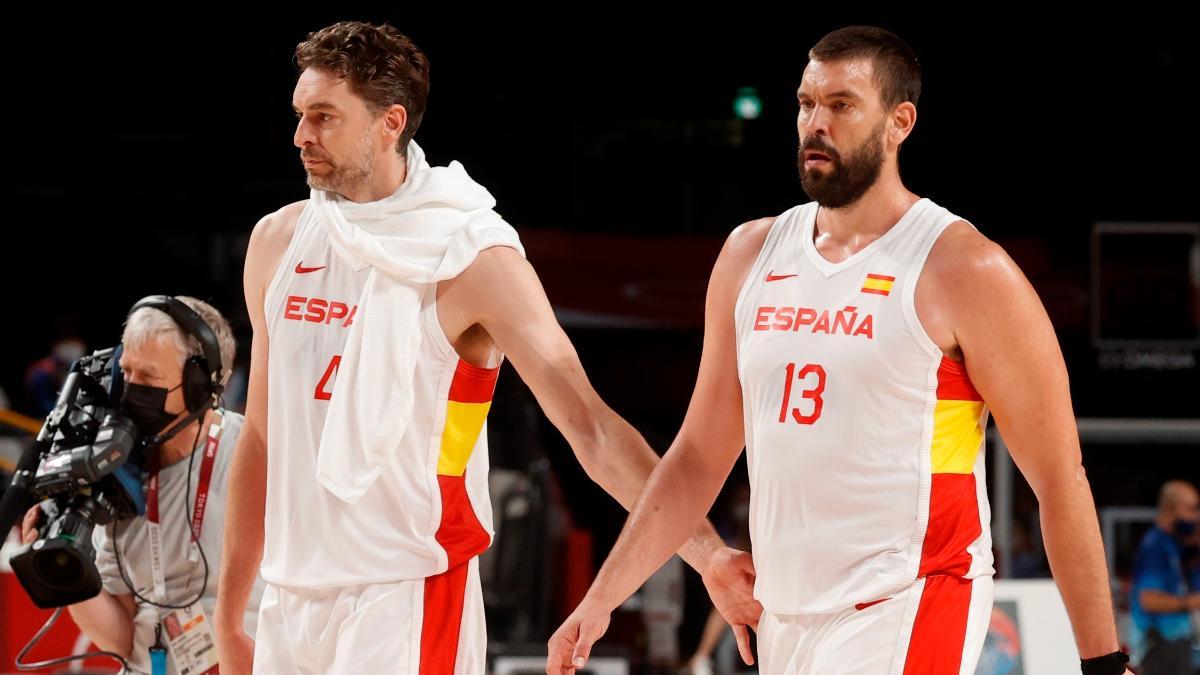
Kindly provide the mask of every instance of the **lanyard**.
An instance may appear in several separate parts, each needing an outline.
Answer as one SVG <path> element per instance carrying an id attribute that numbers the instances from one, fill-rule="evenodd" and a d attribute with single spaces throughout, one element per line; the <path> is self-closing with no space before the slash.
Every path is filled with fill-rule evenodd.
<path id="1" fill-rule="evenodd" d="M 189 556 L 194 560 L 198 554 L 196 544 L 202 530 L 212 472 L 221 435 L 221 418 L 218 413 L 217 418 L 212 422 L 204 451 L 192 520 L 192 529 Z M 155 465 L 150 474 L 147 498 L 147 522 L 149 531 L 151 563 L 155 593 L 159 602 L 166 602 L 166 589 L 159 518 L 159 469 Z"/>

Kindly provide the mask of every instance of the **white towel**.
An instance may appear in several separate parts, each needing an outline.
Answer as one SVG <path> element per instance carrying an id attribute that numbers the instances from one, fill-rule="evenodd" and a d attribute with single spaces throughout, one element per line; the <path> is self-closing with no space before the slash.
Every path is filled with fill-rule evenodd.
<path id="1" fill-rule="evenodd" d="M 355 204 L 334 193 L 312 189 L 311 206 L 339 254 L 372 266 L 342 355 L 318 452 L 317 481 L 344 502 L 356 503 L 382 472 L 384 463 L 400 443 L 412 415 L 414 375 L 421 336 L 418 319 L 424 286 L 460 275 L 485 248 L 506 245 L 525 255 L 516 231 L 493 210 L 496 201 L 486 189 L 471 179 L 458 161 L 446 167 L 430 167 L 417 143 L 409 142 L 406 181 L 390 196 L 375 202 Z"/>

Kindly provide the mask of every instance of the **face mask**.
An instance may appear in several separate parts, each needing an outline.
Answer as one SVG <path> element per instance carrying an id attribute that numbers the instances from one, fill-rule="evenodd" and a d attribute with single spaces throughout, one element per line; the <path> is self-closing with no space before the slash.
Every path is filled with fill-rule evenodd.
<path id="1" fill-rule="evenodd" d="M 155 435 L 176 419 L 177 414 L 164 411 L 167 394 L 174 389 L 125 383 L 121 404 L 122 411 L 136 426 L 144 434 Z"/>
<path id="2" fill-rule="evenodd" d="M 1189 537 L 1195 533 L 1197 525 L 1196 522 L 1183 519 L 1176 519 L 1174 523 L 1174 533 L 1176 537 L 1183 538 Z"/>

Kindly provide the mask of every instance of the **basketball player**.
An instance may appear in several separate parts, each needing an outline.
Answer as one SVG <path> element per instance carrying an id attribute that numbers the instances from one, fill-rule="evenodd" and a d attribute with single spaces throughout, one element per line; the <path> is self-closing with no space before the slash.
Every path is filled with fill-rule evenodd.
<path id="1" fill-rule="evenodd" d="M 745 444 L 752 492 L 750 520 L 757 580 L 755 594 L 765 609 L 758 627 L 762 673 L 973 675 L 993 607 L 992 560 L 982 450 L 988 409 L 994 414 L 1015 460 L 1039 499 L 1047 553 L 1073 626 L 1085 673 L 1121 675 L 1126 669 L 1118 644 L 1094 505 L 1081 462 L 1065 369 L 1053 329 L 1032 287 L 1005 253 L 960 217 L 904 188 L 897 166 L 898 150 L 914 128 L 921 73 L 910 47 L 882 28 L 850 27 L 829 33 L 811 50 L 798 92 L 799 169 L 802 185 L 813 201 L 772 217 L 745 223 L 731 234 L 713 270 L 707 299 L 705 340 L 696 389 L 680 433 L 638 500 L 626 527 L 584 601 L 550 640 L 547 673 L 572 672 L 583 665 L 614 609 L 678 546 L 706 512 Z"/>
<path id="2" fill-rule="evenodd" d="M 245 296 L 254 331 L 245 431 L 236 455 L 228 506 L 226 555 L 216 617 L 222 672 L 312 673 L 483 673 L 486 642 L 476 557 L 492 540 L 485 420 L 503 353 L 530 387 L 552 422 L 562 431 L 589 475 L 628 508 L 658 459 L 637 432 L 603 404 L 592 388 L 512 230 L 492 209 L 495 200 L 458 165 L 430 168 L 413 137 L 422 118 L 429 84 L 427 59 L 411 41 L 391 27 L 344 22 L 312 34 L 296 50 L 299 77 L 292 100 L 299 121 L 294 136 L 312 189 L 311 199 L 285 207 L 259 221 L 251 236 L 245 268 Z M 706 523 L 679 552 L 703 574 L 715 602 L 739 629 L 748 655 L 746 625 L 762 611 L 752 597 L 752 567 L 748 555 L 725 548 Z M 266 588 L 255 643 L 241 629 L 241 613 L 260 562 Z"/>

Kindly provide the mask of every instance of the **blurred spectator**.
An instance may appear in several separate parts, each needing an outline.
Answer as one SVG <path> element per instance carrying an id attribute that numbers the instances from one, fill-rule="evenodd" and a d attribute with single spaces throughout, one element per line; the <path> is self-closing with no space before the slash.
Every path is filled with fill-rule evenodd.
<path id="1" fill-rule="evenodd" d="M 49 355 L 32 363 L 27 369 L 25 375 L 25 384 L 33 414 L 37 417 L 44 417 L 53 409 L 58 392 L 71 365 L 86 353 L 86 345 L 82 340 L 73 336 L 57 340 L 53 345 Z"/>
<path id="2" fill-rule="evenodd" d="M 24 438 L 28 433 L 17 428 L 0 423 L 0 495 L 2 495 L 7 485 L 7 474 L 14 470 L 17 461 L 24 448 Z M 11 403 L 4 390 L 0 387 L 0 411 L 11 410 Z"/>
<path id="3" fill-rule="evenodd" d="M 1173 480 L 1163 485 L 1160 492 L 1155 523 L 1142 539 L 1135 559 L 1130 602 L 1132 624 L 1131 647 L 1141 675 L 1179 675 L 1191 672 L 1191 659 L 1193 631 L 1190 614 L 1200 608 L 1200 572 L 1196 567 L 1197 524 L 1200 519 L 1200 496 L 1195 487 L 1185 481 Z"/>
<path id="4" fill-rule="evenodd" d="M 1046 578 L 1050 576 L 1044 553 L 1035 544 L 1025 520 L 1015 517 L 1011 522 L 1012 544 L 1012 570 L 1008 576 L 1012 578 Z"/>

